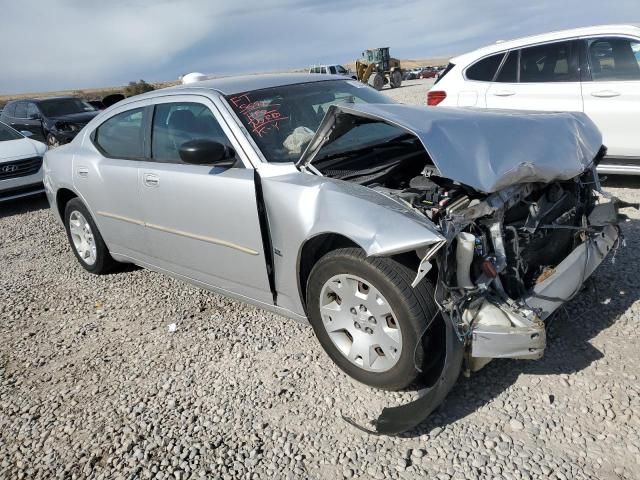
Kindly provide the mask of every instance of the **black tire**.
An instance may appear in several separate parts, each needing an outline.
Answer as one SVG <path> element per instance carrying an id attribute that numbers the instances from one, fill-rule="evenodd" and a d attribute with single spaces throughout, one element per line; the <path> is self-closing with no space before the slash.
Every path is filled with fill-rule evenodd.
<path id="1" fill-rule="evenodd" d="M 332 251 L 321 258 L 312 269 L 307 284 L 307 309 L 310 322 L 322 347 L 337 366 L 354 379 L 369 386 L 387 390 L 401 390 L 417 382 L 424 381 L 431 384 L 439 378 L 444 360 L 446 346 L 444 324 L 434 302 L 432 285 L 425 279 L 415 288 L 411 287 L 415 272 L 394 259 L 381 257 L 367 258 L 362 250 L 355 248 L 345 248 Z M 402 351 L 396 364 L 388 370 L 379 372 L 368 371 L 353 363 L 341 353 L 332 341 L 324 326 L 320 310 L 320 297 L 323 286 L 332 277 L 340 274 L 352 274 L 364 279 L 377 289 L 387 300 L 395 315 L 401 331 Z"/>
<path id="2" fill-rule="evenodd" d="M 384 75 L 378 72 L 374 72 L 369 78 L 368 83 L 369 85 L 379 91 L 383 89 L 385 83 L 385 79 Z"/>
<path id="3" fill-rule="evenodd" d="M 401 71 L 397 70 L 394 71 L 390 73 L 390 84 L 391 88 L 397 88 L 401 86 L 402 82 L 402 75 Z"/>
<path id="4" fill-rule="evenodd" d="M 117 263 L 111 256 L 95 223 L 89 211 L 79 198 L 73 198 L 66 204 L 64 216 L 64 223 L 67 234 L 68 241 L 73 252 L 82 267 L 91 273 L 99 275 L 109 273 L 116 267 Z M 92 264 L 88 263 L 79 254 L 74 244 L 71 233 L 70 224 L 71 215 L 76 211 L 82 214 L 87 221 L 91 229 L 96 250 L 96 259 Z"/>
<path id="5" fill-rule="evenodd" d="M 49 133 L 46 138 L 47 144 L 50 148 L 55 148 L 61 145 L 59 141 L 53 134 Z"/>

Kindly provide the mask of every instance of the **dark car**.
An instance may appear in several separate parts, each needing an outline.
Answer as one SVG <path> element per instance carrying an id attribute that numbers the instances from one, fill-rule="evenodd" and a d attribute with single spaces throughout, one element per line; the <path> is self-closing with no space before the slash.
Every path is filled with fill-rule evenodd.
<path id="1" fill-rule="evenodd" d="M 437 71 L 435 69 L 431 68 L 427 68 L 418 73 L 417 77 L 421 79 L 435 78 L 436 76 Z"/>
<path id="2" fill-rule="evenodd" d="M 28 99 L 12 101 L 7 104 L 0 115 L 0 120 L 19 131 L 32 131 L 34 139 L 44 141 L 51 147 L 53 147 L 70 142 L 81 129 L 94 117 L 98 114 L 98 110 L 86 101 L 75 97 L 57 97 L 42 99 Z"/>

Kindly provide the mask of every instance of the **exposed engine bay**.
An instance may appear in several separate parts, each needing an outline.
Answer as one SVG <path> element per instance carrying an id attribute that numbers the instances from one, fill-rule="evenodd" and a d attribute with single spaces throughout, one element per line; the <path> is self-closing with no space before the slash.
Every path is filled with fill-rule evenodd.
<path id="1" fill-rule="evenodd" d="M 615 204 L 599 194 L 599 181 L 594 168 L 573 179 L 546 183 L 524 183 L 512 185 L 494 193 L 484 193 L 441 176 L 419 141 L 410 135 L 402 135 L 391 142 L 362 150 L 355 156 L 336 156 L 321 160 L 314 166 L 324 175 L 369 187 L 425 215 L 436 225 L 447 241 L 417 253 L 421 260 L 415 285 L 436 265 L 436 301 L 441 310 L 455 325 L 458 337 L 468 347 L 467 360 L 468 371 L 478 370 L 492 358 L 541 358 L 546 344 L 544 321 L 555 309 L 575 295 L 600 261 L 618 243 L 617 211 Z M 558 288 L 559 270 L 565 271 L 570 267 L 575 271 L 559 280 L 566 288 Z M 612 230 L 606 237 L 603 231 Z"/>

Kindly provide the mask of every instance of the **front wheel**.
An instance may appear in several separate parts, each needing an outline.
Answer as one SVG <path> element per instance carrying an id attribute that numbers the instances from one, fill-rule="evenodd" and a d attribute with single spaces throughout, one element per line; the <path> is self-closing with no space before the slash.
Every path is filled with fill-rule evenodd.
<path id="1" fill-rule="evenodd" d="M 67 204 L 65 210 L 64 222 L 68 240 L 76 257 L 82 266 L 88 271 L 95 274 L 102 274 L 110 272 L 114 268 L 117 263 L 111 256 L 94 221 L 85 205 L 77 198 L 73 198 Z"/>
<path id="2" fill-rule="evenodd" d="M 445 350 L 445 336 L 444 325 L 434 303 L 431 285 L 424 280 L 414 289 L 410 285 L 415 272 L 392 258 L 367 258 L 360 249 L 348 248 L 333 251 L 321 258 L 311 271 L 307 286 L 307 303 L 309 319 L 322 346 L 337 366 L 354 379 L 373 387 L 391 390 L 400 390 L 416 382 L 425 373 L 425 380 L 437 378 L 441 373 Z"/>
<path id="3" fill-rule="evenodd" d="M 369 85 L 379 91 L 383 89 L 385 83 L 385 79 L 384 75 L 379 72 L 375 72 L 370 76 L 368 81 Z"/>

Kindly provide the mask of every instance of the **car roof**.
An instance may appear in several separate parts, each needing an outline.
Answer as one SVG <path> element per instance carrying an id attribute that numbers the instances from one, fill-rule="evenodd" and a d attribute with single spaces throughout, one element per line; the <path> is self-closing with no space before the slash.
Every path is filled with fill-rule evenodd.
<path id="1" fill-rule="evenodd" d="M 30 98 L 22 98 L 14 100 L 7 102 L 7 105 L 11 103 L 24 102 L 32 102 L 36 103 L 47 100 L 54 100 L 75 98 L 79 98 L 81 97 L 69 96 L 50 96 L 52 97 Z"/>
<path id="2" fill-rule="evenodd" d="M 338 77 L 334 75 L 324 74 L 294 73 L 286 73 L 282 74 L 260 74 L 236 76 L 224 77 L 165 88 L 129 98 L 137 100 L 152 97 L 169 92 L 198 91 L 207 90 L 213 90 L 225 95 L 230 95 L 263 89 L 297 84 L 327 81 L 344 81 L 344 78 Z"/>
<path id="3" fill-rule="evenodd" d="M 473 61 L 479 58 L 495 53 L 532 44 L 540 43 L 567 38 L 594 35 L 606 35 L 625 34 L 629 35 L 640 36 L 640 26 L 637 24 L 614 24 L 610 25 L 604 25 L 583 27 L 528 36 L 506 41 L 499 41 L 495 43 L 450 59 L 451 63 L 464 66 Z"/>

